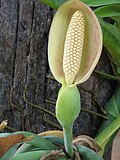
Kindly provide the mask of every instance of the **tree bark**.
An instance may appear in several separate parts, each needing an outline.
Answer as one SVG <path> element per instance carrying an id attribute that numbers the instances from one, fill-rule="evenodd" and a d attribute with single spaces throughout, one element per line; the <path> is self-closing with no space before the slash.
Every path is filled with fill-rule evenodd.
<path id="1" fill-rule="evenodd" d="M 0 121 L 8 119 L 9 123 L 9 127 L 6 131 L 10 132 L 14 130 L 24 130 L 36 133 L 51 129 L 55 129 L 60 127 L 58 123 L 55 118 L 51 116 L 39 107 L 50 110 L 54 113 L 55 107 L 55 103 L 60 86 L 60 84 L 56 81 L 53 78 L 48 65 L 47 54 L 47 49 L 48 35 L 50 27 L 54 12 L 51 8 L 42 4 L 36 0 L 0 0 L 0 36 L 1 34 L 0 43 L 0 112 Z M 98 116 L 88 112 L 91 110 L 102 114 L 101 109 L 112 94 L 112 82 L 96 76 L 97 75 L 92 75 L 87 81 L 78 87 L 80 89 L 81 97 L 81 102 L 82 110 L 74 126 L 74 135 L 85 134 L 94 137 L 96 133 L 102 119 Z M 96 69 L 109 73 L 111 72 L 110 65 L 107 55 L 103 52 L 101 59 Z M 27 87 L 26 96 L 28 101 L 39 106 L 38 108 L 34 106 L 28 104 L 24 101 L 23 97 L 23 93 L 25 88 L 24 85 L 25 82 Z"/>

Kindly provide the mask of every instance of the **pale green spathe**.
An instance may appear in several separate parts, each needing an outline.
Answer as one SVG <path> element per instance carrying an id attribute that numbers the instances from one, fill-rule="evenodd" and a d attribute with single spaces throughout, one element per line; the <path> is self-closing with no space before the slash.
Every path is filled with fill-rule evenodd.
<path id="1" fill-rule="evenodd" d="M 78 116 L 80 111 L 80 95 L 78 90 L 76 86 L 71 87 L 63 86 L 60 91 L 58 97 L 56 105 L 56 116 L 59 122 L 64 128 L 71 127 Z"/>

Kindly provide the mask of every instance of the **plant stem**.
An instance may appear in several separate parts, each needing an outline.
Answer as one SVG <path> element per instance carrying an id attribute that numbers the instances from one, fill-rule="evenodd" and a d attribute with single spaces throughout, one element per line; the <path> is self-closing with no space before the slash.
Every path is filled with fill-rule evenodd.
<path id="1" fill-rule="evenodd" d="M 74 154 L 73 146 L 72 141 L 72 127 L 67 128 L 67 129 L 63 127 L 64 137 L 64 139 L 65 149 L 68 155 L 72 158 Z"/>
<path id="2" fill-rule="evenodd" d="M 98 144 L 103 150 L 106 144 L 103 142 L 106 142 L 115 132 L 116 131 L 120 128 L 120 116 L 118 116 L 112 123 L 108 125 L 108 127 L 103 130 L 95 139 L 97 144 Z"/>

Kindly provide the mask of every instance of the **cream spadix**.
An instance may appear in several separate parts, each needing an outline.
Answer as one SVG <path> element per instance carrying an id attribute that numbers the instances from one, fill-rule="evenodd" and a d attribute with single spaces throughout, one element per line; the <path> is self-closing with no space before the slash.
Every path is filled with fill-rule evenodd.
<path id="1" fill-rule="evenodd" d="M 48 58 L 50 67 L 53 74 L 57 81 L 58 81 L 63 84 L 68 84 L 66 85 L 70 86 L 81 83 L 87 80 L 91 74 L 95 67 L 100 57 L 101 52 L 102 48 L 102 34 L 100 26 L 96 16 L 95 15 L 91 9 L 86 5 L 78 0 L 71 0 L 66 2 L 65 2 L 57 11 L 52 23 L 49 36 L 48 53 Z"/>
<path id="2" fill-rule="evenodd" d="M 82 12 L 80 11 L 76 11 L 73 15 L 70 22 L 67 32 L 65 41 L 63 57 L 63 69 L 65 76 L 65 80 L 67 84 L 73 84 L 74 82 L 75 77 L 78 72 L 80 68 L 81 59 L 82 55 L 84 40 L 84 17 Z"/>

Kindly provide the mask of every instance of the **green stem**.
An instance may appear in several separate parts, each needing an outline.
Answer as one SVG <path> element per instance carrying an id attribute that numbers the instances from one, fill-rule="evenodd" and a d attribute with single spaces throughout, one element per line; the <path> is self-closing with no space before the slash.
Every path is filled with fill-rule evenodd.
<path id="1" fill-rule="evenodd" d="M 103 150 L 106 144 L 104 143 L 107 142 L 107 141 L 115 132 L 116 131 L 120 128 L 120 116 L 119 116 L 109 125 L 107 125 L 109 126 L 105 128 L 95 139 L 97 144 L 98 144 Z"/>
<path id="2" fill-rule="evenodd" d="M 64 137 L 64 139 L 65 149 L 68 155 L 72 158 L 74 154 L 73 146 L 72 141 L 72 127 L 67 128 L 67 129 L 63 127 Z"/>

